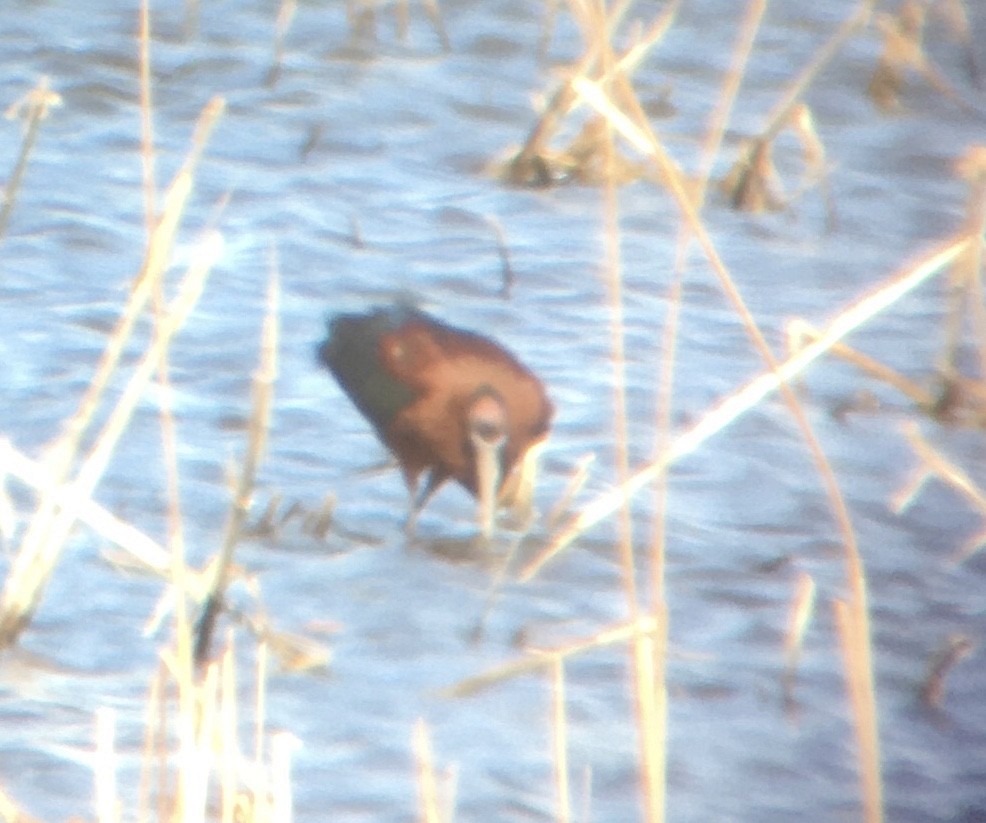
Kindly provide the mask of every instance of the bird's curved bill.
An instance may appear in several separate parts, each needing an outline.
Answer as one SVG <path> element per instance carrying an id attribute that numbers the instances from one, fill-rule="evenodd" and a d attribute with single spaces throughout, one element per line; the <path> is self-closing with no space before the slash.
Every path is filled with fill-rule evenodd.
<path id="1" fill-rule="evenodd" d="M 488 537 L 492 534 L 495 515 L 498 502 L 498 492 L 501 480 L 500 455 L 504 441 L 491 442 L 478 437 L 474 441 L 476 463 L 477 495 L 479 503 L 479 521 L 483 536 Z"/>

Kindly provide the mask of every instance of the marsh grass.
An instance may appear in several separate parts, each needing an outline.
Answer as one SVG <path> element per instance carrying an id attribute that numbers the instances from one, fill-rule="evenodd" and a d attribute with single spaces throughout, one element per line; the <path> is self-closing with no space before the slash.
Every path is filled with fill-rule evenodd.
<path id="1" fill-rule="evenodd" d="M 633 629 L 626 641 L 631 659 L 640 749 L 640 787 L 645 820 L 664 820 L 667 696 L 665 681 L 668 629 L 664 590 L 663 490 L 669 467 L 761 403 L 770 393 L 779 392 L 801 431 L 831 505 L 833 521 L 842 540 L 846 574 L 845 594 L 832 602 L 857 743 L 861 803 L 866 821 L 883 819 L 877 698 L 873 677 L 867 586 L 862 560 L 846 505 L 821 447 L 790 385 L 828 352 L 851 357 L 871 374 L 892 380 L 928 409 L 934 406 L 928 393 L 917 393 L 913 384 L 853 352 L 841 340 L 888 310 L 908 293 L 953 266 L 967 273 L 954 278 L 965 285 L 982 328 L 981 277 L 982 197 L 970 196 L 970 217 L 964 230 L 866 295 L 856 298 L 819 333 L 800 328 L 808 343 L 782 361 L 771 352 L 718 254 L 700 215 L 709 176 L 766 4 L 750 1 L 739 33 L 732 66 L 710 120 L 697 179 L 688 179 L 667 154 L 633 91 L 631 54 L 645 55 L 672 22 L 676 5 L 636 43 L 642 51 L 615 52 L 612 35 L 630 4 L 617 4 L 607 13 L 601 5 L 571 1 L 569 8 L 585 39 L 585 52 L 550 99 L 523 146 L 500 172 L 513 184 L 546 185 L 570 178 L 601 185 L 612 327 L 618 488 L 599 495 L 556 531 L 542 552 L 521 571 L 520 578 L 528 581 L 551 559 L 601 520 L 615 518 L 618 536 L 615 554 L 623 572 L 625 595 Z M 626 413 L 623 384 L 622 299 L 620 282 L 618 186 L 628 180 L 626 169 L 640 167 L 626 153 L 636 151 L 653 169 L 635 176 L 660 181 L 672 194 L 683 218 L 678 266 L 672 284 L 660 382 L 662 399 L 656 416 L 655 459 L 645 466 L 630 468 L 626 456 Z M 669 415 L 683 251 L 690 242 L 697 242 L 765 365 L 764 373 L 726 397 L 682 433 L 670 433 Z M 774 105 L 761 134 L 747 143 L 721 186 L 734 206 L 751 210 L 786 207 L 792 200 L 779 195 L 771 154 L 774 141 L 784 128 L 793 128 L 802 144 L 805 168 L 803 190 L 817 183 L 825 196 L 829 228 L 835 224 L 835 210 L 827 187 L 825 151 L 803 96 L 850 38 L 869 30 L 877 3 L 864 0 L 811 58 Z M 454 693 L 462 694 L 532 671 L 552 672 L 553 694 L 563 693 L 564 660 L 583 650 L 577 645 L 551 653 L 535 652 L 496 670 L 461 683 Z M 654 487 L 656 513 L 648 555 L 651 602 L 638 601 L 639 554 L 632 542 L 629 520 L 630 499 L 646 487 Z M 802 639 L 814 609 L 815 586 L 809 577 L 801 577 L 793 600 L 785 645 L 783 689 L 791 699 Z M 553 153 L 547 146 L 581 104 L 603 120 L 590 119 L 596 144 L 591 155 L 566 149 Z M 556 710 L 554 743 L 559 821 L 570 815 L 562 714 Z M 971 157 L 961 167 L 977 189 L 984 177 Z M 969 489 L 956 472 L 940 468 L 938 472 Z M 639 631 L 645 616 L 652 631 Z"/>
<path id="2" fill-rule="evenodd" d="M 109 559 L 162 577 L 170 586 L 162 604 L 174 615 L 173 642 L 160 650 L 161 665 L 150 686 L 138 819 L 195 821 L 211 817 L 217 793 L 222 821 L 288 821 L 291 817 L 290 754 L 294 744 L 289 734 L 267 735 L 264 725 L 267 649 L 296 668 L 324 664 L 327 654 L 315 643 L 274 631 L 262 610 L 256 615 L 229 611 L 231 617 L 258 638 L 254 746 L 249 756 L 242 751 L 238 739 L 244 703 L 237 684 L 235 648 L 230 635 L 217 662 L 208 663 L 211 639 L 231 574 L 233 550 L 242 533 L 258 465 L 264 451 L 276 367 L 278 292 L 276 272 L 272 271 L 267 314 L 261 336 L 261 363 L 254 380 L 254 407 L 248 432 L 247 454 L 235 489 L 222 545 L 206 572 L 188 568 L 184 561 L 175 424 L 169 407 L 168 348 L 196 306 L 208 275 L 223 251 L 222 236 L 211 230 L 204 232 L 170 298 L 166 281 L 173 245 L 193 188 L 196 169 L 225 104 L 219 97 L 207 103 L 196 125 L 186 159 L 164 193 L 160 213 L 155 179 L 148 8 L 143 4 L 139 20 L 142 155 L 148 247 L 116 324 L 78 408 L 42 460 L 32 460 L 6 439 L 0 440 L 4 485 L 14 479 L 37 493 L 37 507 L 19 536 L 16 511 L 4 490 L 4 540 L 16 544 L 0 604 L 0 644 L 11 647 L 28 627 L 75 524 L 80 521 L 117 547 Z M 156 375 L 160 390 L 161 426 L 169 504 L 169 535 L 166 547 L 105 510 L 92 499 L 106 466 L 123 437 L 135 407 Z M 96 716 L 94 799 L 96 820 L 107 823 L 121 819 L 122 807 L 117 781 L 114 712 L 102 709 Z M 43 81 L 29 99 L 28 132 L 14 175 L 18 185 L 40 122 L 56 98 Z M 133 337 L 139 319 L 148 313 L 153 321 L 152 333 L 134 367 L 122 367 L 124 351 L 141 343 Z M 1 795 L 0 810 L 5 820 L 28 821 L 13 801 Z M 185 599 L 204 606 L 198 634 L 193 632 Z M 86 452 L 80 446 L 96 418 L 105 420 Z M 126 384 L 115 402 L 106 401 L 107 387 L 123 378 Z M 7 187 L 7 209 L 14 203 L 15 185 Z"/>

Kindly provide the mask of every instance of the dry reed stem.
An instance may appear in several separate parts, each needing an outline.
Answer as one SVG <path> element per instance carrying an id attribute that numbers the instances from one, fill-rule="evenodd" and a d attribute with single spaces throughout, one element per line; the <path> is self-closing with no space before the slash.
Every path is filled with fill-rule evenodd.
<path id="1" fill-rule="evenodd" d="M 164 310 L 163 277 L 164 267 L 156 261 L 167 259 L 152 250 L 161 240 L 161 236 L 156 236 L 156 226 L 163 225 L 164 244 L 157 249 L 170 248 L 178 223 L 174 220 L 157 220 L 157 187 L 154 163 L 153 97 L 150 76 L 151 59 L 150 48 L 150 17 L 148 0 L 141 1 L 138 33 L 141 128 L 141 150 L 146 229 L 148 238 L 148 250 L 145 272 L 137 278 L 138 286 L 130 296 L 136 306 L 136 294 L 142 287 L 153 293 L 153 314 L 156 334 L 158 334 Z M 170 550 L 171 571 L 180 587 L 185 585 L 184 568 L 184 551 L 183 532 L 181 519 L 176 427 L 171 409 L 171 389 L 166 352 L 158 368 L 161 431 L 164 459 L 167 500 L 168 543 Z M 185 167 L 193 167 L 197 156 L 193 151 Z M 208 113 L 205 117 L 216 117 L 216 113 Z M 190 182 L 192 176 L 188 173 L 184 178 Z M 198 139 L 205 140 L 199 130 Z M 127 330 L 120 340 L 129 335 Z"/>
<path id="2" fill-rule="evenodd" d="M 229 632 L 228 646 L 220 661 L 221 691 L 221 699 L 219 711 L 220 743 L 217 772 L 220 786 L 221 823 L 233 823 L 238 798 L 237 773 L 240 756 L 237 745 L 232 745 L 238 738 L 238 701 L 234 653 L 234 639 Z"/>
<path id="3" fill-rule="evenodd" d="M 816 360 L 831 349 L 834 344 L 875 316 L 886 310 L 915 288 L 943 269 L 963 253 L 970 241 L 965 235 L 952 239 L 914 264 L 889 278 L 884 284 L 843 311 L 829 324 L 819 339 L 787 359 L 772 372 L 763 373 L 721 401 L 694 424 L 676 437 L 664 454 L 635 472 L 626 484 L 598 496 L 566 524 L 559 534 L 555 535 L 542 553 L 523 570 L 521 579 L 528 580 L 547 562 L 587 530 L 615 511 L 623 501 L 665 473 L 670 465 L 695 450 L 707 440 L 750 410 L 782 385 L 790 384 Z"/>
<path id="4" fill-rule="evenodd" d="M 437 0 L 422 0 L 422 5 L 428 18 L 438 37 L 443 50 L 450 53 L 452 49 L 451 44 Z"/>
<path id="5" fill-rule="evenodd" d="M 47 117 L 51 108 L 62 105 L 62 99 L 58 94 L 50 90 L 48 78 L 42 76 L 35 88 L 8 108 L 5 114 L 6 119 L 15 119 L 23 115 L 27 122 L 27 126 L 18 158 L 4 188 L 3 202 L 0 208 L 0 243 L 4 239 L 9 221 L 40 127 L 41 121 Z"/>
<path id="6" fill-rule="evenodd" d="M 118 518 L 89 497 L 83 495 L 71 484 L 58 485 L 46 466 L 31 459 L 14 447 L 7 438 L 0 437 L 0 464 L 5 472 L 36 491 L 39 495 L 49 497 L 57 506 L 91 528 L 101 537 L 123 549 L 130 557 L 142 567 L 167 577 L 170 563 L 169 554 L 163 546 L 130 524 Z"/>
<path id="7" fill-rule="evenodd" d="M 604 239 L 606 259 L 605 277 L 610 307 L 610 328 L 613 381 L 613 408 L 616 448 L 616 476 L 622 485 L 630 474 L 628 420 L 625 379 L 625 353 L 618 200 L 616 186 L 617 155 L 611 126 L 607 126 L 602 144 L 604 165 Z M 659 712 L 655 692 L 664 690 L 664 681 L 655 681 L 655 649 L 652 636 L 634 635 L 630 653 L 637 724 L 642 799 L 646 820 L 655 823 L 664 820 L 666 743 L 665 715 Z M 632 516 L 628 498 L 618 511 L 619 553 L 626 603 L 631 622 L 638 624 L 641 613 L 636 577 Z M 621 92 L 621 96 L 640 109 L 624 73 L 616 71 L 616 59 L 609 39 L 601 34 L 595 45 L 603 75 Z M 595 13 L 589 29 L 602 34 L 607 31 L 605 7 L 601 1 L 591 5 Z M 570 817 L 566 768 L 565 778 L 564 819 Z M 556 684 L 563 675 L 560 657 L 556 663 Z"/>
<path id="8" fill-rule="evenodd" d="M 442 818 L 439 812 L 437 784 L 434 768 L 434 761 L 429 730 L 425 718 L 419 718 L 415 723 L 413 735 L 413 747 L 417 769 L 419 806 L 419 820 L 423 823 L 442 823 Z"/>
<path id="9" fill-rule="evenodd" d="M 907 508 L 920 489 L 932 477 L 938 477 L 941 482 L 959 492 L 982 517 L 986 518 L 986 495 L 965 471 L 934 448 L 921 436 L 919 428 L 913 423 L 904 428 L 905 436 L 922 464 L 915 473 L 915 478 L 907 487 L 895 495 L 891 506 L 893 511 L 899 514 Z M 984 534 L 979 534 L 954 553 L 951 559 L 952 563 L 962 563 L 983 546 Z"/>
<path id="10" fill-rule="evenodd" d="M 545 520 L 548 529 L 552 530 L 568 512 L 575 497 L 581 491 L 588 479 L 591 467 L 596 459 L 596 455 L 591 453 L 582 456 L 577 462 L 562 493 L 557 501 L 550 510 Z"/>
<path id="11" fill-rule="evenodd" d="M 159 333 L 136 368 L 91 451 L 81 467 L 73 484 L 76 493 L 84 497 L 91 496 L 135 407 L 161 360 L 172 336 L 180 329 L 198 300 L 206 277 L 221 253 L 222 245 L 221 238 L 214 234 L 206 238 L 188 271 L 166 319 L 159 328 Z M 74 515 L 64 510 L 52 511 L 51 520 L 37 529 L 33 523 L 20 547 L 5 584 L 0 612 L 0 645 L 10 645 L 14 643 L 37 607 L 51 573 L 75 521 Z"/>
<path id="12" fill-rule="evenodd" d="M 117 823 L 120 819 L 120 802 L 117 795 L 116 778 L 117 759 L 115 751 L 115 711 L 106 707 L 96 710 L 96 740 L 94 769 L 96 814 L 98 823 Z"/>
<path id="13" fill-rule="evenodd" d="M 864 819 L 868 823 L 880 823 L 883 818 L 882 787 L 880 768 L 880 751 L 875 693 L 870 643 L 870 632 L 865 581 L 861 565 L 849 570 L 850 597 L 848 601 L 839 599 L 833 603 L 853 717 L 858 747 L 859 773 Z"/>
<path id="14" fill-rule="evenodd" d="M 855 687 L 852 692 L 860 761 L 859 766 L 864 805 L 871 821 L 882 817 L 882 792 L 876 719 L 876 697 L 873 679 L 867 599 L 862 562 L 846 504 L 832 470 L 803 410 L 786 380 L 811 360 L 793 358 L 783 366 L 777 361 L 731 279 L 699 219 L 682 180 L 656 138 L 640 130 L 606 95 L 601 87 L 582 78 L 575 78 L 572 86 L 627 139 L 653 160 L 674 195 L 691 231 L 695 234 L 713 269 L 753 343 L 771 370 L 769 383 L 759 380 L 728 400 L 673 443 L 666 456 L 638 471 L 627 483 L 593 503 L 551 542 L 541 556 L 528 565 L 521 579 L 527 579 L 549 558 L 591 524 L 623 507 L 627 498 L 649 482 L 661 476 L 688 438 L 700 443 L 700 430 L 741 398 L 743 403 L 766 390 L 779 390 L 800 431 L 817 470 L 843 543 L 850 600 L 846 608 L 846 625 L 853 628 L 844 645 L 853 654 L 844 656 L 848 678 Z M 964 238 L 931 259 L 938 263 L 949 262 L 969 244 L 969 237 Z M 841 318 L 843 326 L 847 317 L 860 317 L 859 305 L 869 309 L 874 299 L 865 298 Z M 919 266 L 920 276 L 905 276 L 901 280 L 918 282 L 931 274 L 934 266 Z"/>
<path id="15" fill-rule="evenodd" d="M 0 788 L 0 820 L 4 823 L 41 823 L 37 819 L 29 816 L 21 810 L 2 788 Z"/>
<path id="16" fill-rule="evenodd" d="M 270 794 L 271 798 L 266 818 L 277 823 L 292 823 L 293 815 L 293 797 L 291 775 L 291 757 L 293 752 L 301 746 L 300 740 L 288 732 L 278 732 L 272 736 L 270 775 Z M 258 814 L 257 819 L 265 819 Z"/>
<path id="17" fill-rule="evenodd" d="M 644 120 L 645 132 L 636 127 L 632 121 L 607 98 L 599 86 L 583 80 L 575 80 L 574 84 L 579 92 L 627 139 L 652 159 L 673 195 L 690 229 L 694 233 L 718 280 L 720 287 L 733 307 L 753 345 L 772 372 L 776 373 L 780 365 L 737 289 L 698 215 L 684 182 L 661 145 Z M 847 509 L 827 459 L 795 394 L 785 382 L 778 381 L 777 386 L 787 407 L 799 429 L 822 483 L 843 542 L 849 552 L 855 552 L 855 539 Z M 637 112 L 638 121 L 641 113 Z"/>
<path id="18" fill-rule="evenodd" d="M 138 315 L 163 272 L 168 252 L 191 186 L 192 174 L 206 138 L 222 108 L 222 101 L 217 97 L 206 107 L 198 124 L 189 156 L 171 186 L 163 215 L 152 235 L 142 269 L 123 314 L 107 345 L 96 372 L 74 416 L 68 421 L 60 438 L 51 451 L 50 464 L 56 490 L 61 486 L 75 457 L 82 434 L 91 421 L 101 396 L 115 368 Z M 0 645 L 12 644 L 28 621 L 59 554 L 72 522 L 49 496 L 41 496 L 19 551 L 21 578 L 15 577 L 16 563 L 8 576 L 0 609 Z M 91 489 L 85 491 L 81 471 L 76 483 L 83 497 L 91 497 Z M 91 468 L 96 465 L 91 455 L 87 463 Z M 105 452 L 99 460 L 109 459 Z"/>
<path id="19" fill-rule="evenodd" d="M 206 142 L 225 106 L 223 99 L 216 97 L 211 100 L 203 110 L 196 125 L 189 153 L 166 191 L 163 209 L 154 226 L 140 271 L 136 277 L 126 306 L 108 342 L 94 376 L 63 438 L 69 442 L 58 446 L 59 452 L 69 452 L 62 458 L 66 464 L 71 461 L 79 439 L 91 420 L 112 373 L 116 368 L 137 319 L 159 283 L 169 259 L 171 248 L 193 185 L 195 171 Z"/>
<path id="20" fill-rule="evenodd" d="M 8 469 L 2 458 L 3 453 L 9 446 L 9 441 L 4 438 L 0 438 L 0 549 L 7 550 L 16 533 L 18 516 L 14 505 L 9 495 L 7 487 Z"/>
<path id="21" fill-rule="evenodd" d="M 739 87 L 743 79 L 766 8 L 766 0 L 750 0 L 745 14 L 739 27 L 730 67 L 720 91 L 717 102 L 710 115 L 709 126 L 701 146 L 696 201 L 696 207 L 700 210 L 704 202 L 712 169 L 728 124 L 730 114 L 738 96 Z M 682 238 L 689 241 L 690 237 L 686 230 Z M 679 242 L 683 246 L 688 244 Z"/>
<path id="22" fill-rule="evenodd" d="M 254 767 L 259 769 L 262 762 L 266 729 L 267 686 L 268 666 L 269 662 L 268 647 L 267 642 L 260 642 L 257 651 L 257 692 L 255 709 L 254 758 Z"/>
<path id="23" fill-rule="evenodd" d="M 267 311 L 262 328 L 260 364 L 253 380 L 253 405 L 248 432 L 248 448 L 243 462 L 224 530 L 223 541 L 219 554 L 212 565 L 213 577 L 198 628 L 194 656 L 197 663 L 201 664 L 207 658 L 210 638 L 224 597 L 235 547 L 241 538 L 249 514 L 257 471 L 265 449 L 273 401 L 273 384 L 276 377 L 278 337 L 279 281 L 276 262 L 272 263 L 267 299 Z"/>
<path id="24" fill-rule="evenodd" d="M 586 52 L 552 96 L 520 150 L 507 164 L 506 175 L 510 182 L 546 184 L 551 180 L 551 174 L 545 160 L 548 144 L 558 129 L 563 119 L 578 110 L 582 103 L 572 88 L 572 78 L 588 77 L 595 72 L 601 55 L 602 43 L 608 44 L 609 38 L 629 8 L 630 2 L 623 2 L 610 11 L 598 36 L 594 36 L 595 29 L 586 14 L 581 12 L 575 2 L 570 2 L 573 14 L 580 26 L 586 46 Z M 642 62 L 651 48 L 661 40 L 673 21 L 682 0 L 672 0 L 633 47 L 629 49 L 609 69 L 601 72 L 600 82 L 608 82 L 616 75 L 628 77 Z"/>
<path id="25" fill-rule="evenodd" d="M 557 823 L 571 823 L 571 812 L 567 739 L 566 693 L 565 686 L 564 659 L 557 656 L 552 667 L 552 737 L 554 757 L 554 770 L 557 800 Z"/>
<path id="26" fill-rule="evenodd" d="M 893 111 L 900 108 L 899 97 L 905 81 L 905 71 L 912 70 L 919 73 L 932 88 L 968 113 L 976 114 L 976 109 L 965 100 L 950 84 L 943 73 L 928 56 L 924 48 L 924 34 L 927 11 L 924 3 L 913 0 L 906 0 L 898 8 L 896 14 L 878 13 L 875 18 L 876 27 L 883 38 L 883 49 L 868 87 L 868 94 L 882 110 Z"/>
<path id="27" fill-rule="evenodd" d="M 982 277 L 983 265 L 983 241 L 970 246 L 965 255 L 954 264 L 949 297 L 949 313 L 946 319 L 945 334 L 944 369 L 948 375 L 956 371 L 957 354 L 963 327 L 963 307 L 967 306 L 979 353 L 979 373 L 986 376 L 986 302 L 984 298 Z M 986 146 L 977 145 L 969 148 L 955 163 L 955 174 L 968 184 L 964 225 L 970 235 L 982 237 L 986 228 Z"/>
<path id="28" fill-rule="evenodd" d="M 606 167 L 603 208 L 605 264 L 605 282 L 610 312 L 610 332 L 611 366 L 613 377 L 613 417 L 615 433 L 615 473 L 620 483 L 624 483 L 629 475 L 629 445 L 625 377 L 626 360 L 625 353 L 618 201 L 611 171 L 615 165 L 615 151 L 612 135 L 608 134 L 603 144 Z M 636 620 L 640 613 L 634 566 L 632 522 L 628 501 L 619 508 L 619 524 L 618 553 L 623 581 L 624 594 L 631 619 Z M 615 77 L 614 69 L 615 59 L 611 47 L 605 9 L 599 1 L 588 4 L 596 13 L 592 19 L 581 23 L 586 32 L 599 32 L 598 40 L 594 43 L 603 76 L 608 78 Z"/>
<path id="29" fill-rule="evenodd" d="M 935 397 L 920 385 L 884 364 L 842 343 L 835 343 L 830 348 L 831 354 L 853 365 L 871 377 L 893 387 L 921 408 L 928 411 L 932 410 L 936 402 Z M 802 346 L 804 340 L 816 342 L 823 334 L 806 321 L 799 318 L 788 323 L 788 333 L 791 339 L 799 341 L 798 346 Z"/>
<path id="30" fill-rule="evenodd" d="M 788 625 L 784 643 L 785 672 L 784 677 L 784 689 L 788 700 L 792 699 L 794 683 L 803 647 L 804 636 L 814 609 L 816 587 L 813 578 L 805 572 L 800 572 L 796 581 L 794 594 L 790 606 Z"/>
<path id="31" fill-rule="evenodd" d="M 297 0 L 281 0 L 275 24 L 275 28 L 272 63 L 267 76 L 266 85 L 271 86 L 276 85 L 282 70 L 286 36 L 297 10 Z"/>
<path id="32" fill-rule="evenodd" d="M 737 178 L 736 192 L 743 192 L 747 187 L 750 175 L 755 172 L 755 158 L 761 154 L 764 146 L 770 144 L 789 120 L 794 108 L 819 74 L 848 40 L 867 25 L 879 0 L 860 0 L 859 5 L 795 78 L 767 116 L 764 130 L 749 143 L 737 159 L 731 173 Z"/>
<path id="33" fill-rule="evenodd" d="M 642 636 L 653 635 L 661 630 L 659 623 L 648 615 L 643 615 L 639 621 L 619 624 L 601 630 L 591 637 L 578 640 L 562 646 L 541 650 L 533 650 L 517 660 L 495 667 L 483 673 L 466 678 L 451 686 L 441 690 L 440 694 L 446 697 L 459 698 L 473 695 L 499 683 L 533 672 L 550 670 L 557 658 L 565 659 L 597 649 L 630 641 Z"/>
<path id="34" fill-rule="evenodd" d="M 929 663 L 928 672 L 920 690 L 920 695 L 923 702 L 931 708 L 940 709 L 943 703 L 945 694 L 945 681 L 947 676 L 956 665 L 971 654 L 975 647 L 971 639 L 967 636 L 959 634 L 949 636 L 943 646 L 937 650 Z"/>
<path id="35" fill-rule="evenodd" d="M 139 45 L 139 76 L 141 127 L 141 152 L 146 229 L 149 243 L 154 230 L 156 214 L 156 186 L 154 158 L 153 96 L 150 75 L 150 23 L 149 0 L 140 0 L 138 41 Z"/>
<path id="36" fill-rule="evenodd" d="M 158 731 L 163 731 L 163 723 L 154 721 L 160 718 L 160 708 L 162 704 L 162 686 L 164 670 L 160 662 L 151 681 L 145 705 L 144 731 L 144 741 L 141 759 L 141 770 L 138 786 L 137 819 L 143 821 L 150 817 L 151 774 L 156 761 L 160 775 L 161 761 Z M 158 794 L 159 805 L 164 794 L 163 786 L 159 785 Z M 159 807 L 158 819 L 163 819 Z"/>
<path id="37" fill-rule="evenodd" d="M 973 40 L 971 28 L 963 0 L 942 0 L 934 4 L 933 9 L 945 22 L 953 37 L 965 48 L 967 68 L 971 80 L 976 88 L 982 89 L 983 83 L 976 56 L 976 45 Z"/>

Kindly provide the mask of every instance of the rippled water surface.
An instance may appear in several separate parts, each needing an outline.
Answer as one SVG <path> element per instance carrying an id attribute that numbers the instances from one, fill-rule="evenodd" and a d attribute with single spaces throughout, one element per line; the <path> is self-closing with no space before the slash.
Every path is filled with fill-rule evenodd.
<path id="1" fill-rule="evenodd" d="M 188 554 L 201 562 L 218 548 L 228 505 L 227 469 L 242 452 L 269 274 L 275 259 L 281 278 L 281 340 L 270 443 L 257 488 L 258 510 L 276 495 L 314 510 L 328 492 L 337 496 L 336 524 L 323 541 L 289 523 L 277 538 L 246 541 L 236 557 L 255 577 L 278 627 L 301 634 L 334 625 L 331 672 L 273 676 L 267 718 L 302 741 L 292 763 L 298 820 L 408 820 L 417 810 L 412 725 L 423 716 L 433 732 L 436 761 L 456 768 L 456 820 L 555 820 L 550 684 L 541 675 L 519 678 L 467 699 L 445 700 L 439 689 L 522 654 L 522 643 L 563 644 L 627 619 L 613 521 L 594 528 L 528 583 L 506 582 L 487 619 L 482 641 L 470 642 L 498 565 L 461 549 L 474 509 L 464 492 L 448 487 L 423 516 L 417 541 L 403 535 L 407 498 L 398 471 L 366 472 L 386 458 L 368 426 L 312 358 L 327 315 L 409 294 L 450 323 L 489 332 L 545 379 L 558 411 L 537 494 L 541 511 L 551 508 L 583 455 L 597 456 L 580 506 L 614 483 L 613 371 L 603 192 L 574 184 L 541 190 L 508 188 L 483 170 L 526 136 L 542 99 L 583 47 L 576 26 L 563 11 L 542 58 L 543 4 L 513 0 L 441 4 L 451 48 L 446 52 L 420 6 L 412 4 L 407 38 L 398 37 L 394 8 L 378 9 L 376 34 L 353 32 L 342 4 L 301 3 L 291 23 L 276 84 L 270 82 L 276 11 L 269 2 L 200 2 L 197 21 L 161 2 L 152 15 L 155 169 L 162 184 L 181 166 L 200 110 L 217 94 L 227 103 L 202 159 L 175 258 L 177 275 L 206 227 L 220 230 L 226 247 L 196 311 L 170 349 Z M 860 820 L 856 748 L 831 606 L 846 588 L 844 558 L 826 496 L 789 412 L 772 398 L 673 468 L 669 493 L 667 588 L 670 610 L 668 810 L 671 821 Z M 64 102 L 43 125 L 0 254 L 0 431 L 35 456 L 76 409 L 141 261 L 145 246 L 135 10 L 126 3 L 19 2 L 0 9 L 4 107 L 47 77 Z M 931 656 L 954 632 L 982 642 L 986 560 L 949 561 L 982 525 L 960 496 L 932 482 L 903 515 L 889 505 L 918 464 L 902 433 L 912 421 L 981 485 L 986 479 L 983 434 L 929 423 L 897 395 L 831 359 L 819 362 L 803 383 L 805 409 L 845 495 L 868 574 L 887 818 L 902 821 L 986 820 L 986 671 L 977 652 L 953 670 L 941 710 L 923 708 L 917 694 Z M 967 191 L 951 166 L 984 132 L 986 104 L 942 22 L 931 20 L 928 49 L 966 108 L 911 75 L 898 112 L 882 114 L 864 93 L 881 46 L 873 28 L 851 40 L 807 95 L 826 152 L 837 223 L 827 231 L 825 200 L 816 186 L 779 214 L 739 215 L 714 197 L 703 212 L 714 244 L 768 339 L 780 352 L 786 320 L 798 315 L 820 324 L 961 225 Z M 106 565 L 102 540 L 80 527 L 61 562 L 34 622 L 0 669 L 0 785 L 31 813 L 53 821 L 90 809 L 93 715 L 101 705 L 117 709 L 124 784 L 136 785 L 146 691 L 162 640 L 141 634 L 163 586 Z M 656 390 L 680 216 L 671 196 L 642 180 L 619 191 L 630 459 L 637 466 L 653 455 Z M 616 647 L 575 658 L 566 666 L 569 760 L 577 820 L 642 820 L 628 657 Z M 739 30 L 740 3 L 688 0 L 635 81 L 667 150 L 691 172 Z M 694 249 L 684 279 L 673 416 L 682 426 L 764 368 L 703 257 Z M 789 81 L 855 7 L 854 3 L 777 2 L 767 9 L 715 174 L 725 174 L 741 138 L 755 133 Z M 147 393 L 95 495 L 103 505 L 158 539 L 166 537 L 166 493 L 156 392 Z M 932 281 L 849 341 L 919 381 L 929 382 L 941 351 L 944 287 Z M 819 587 L 791 713 L 782 704 L 783 639 L 796 576 L 804 570 Z M 797 188 L 801 147 L 790 135 L 776 149 L 789 193 Z M 0 124 L 0 168 L 13 168 L 23 135 L 15 120 Z M 650 536 L 653 501 L 645 492 L 634 504 L 635 537 L 642 551 Z M 832 411 L 866 388 L 876 393 L 880 409 L 837 417 Z M 510 299 L 501 298 L 500 226 L 514 276 Z M 983 10 L 969 1 L 974 43 L 986 42 Z M 547 536 L 542 525 L 525 551 L 532 555 Z M 17 505 L 29 508 L 30 495 L 12 484 Z"/>

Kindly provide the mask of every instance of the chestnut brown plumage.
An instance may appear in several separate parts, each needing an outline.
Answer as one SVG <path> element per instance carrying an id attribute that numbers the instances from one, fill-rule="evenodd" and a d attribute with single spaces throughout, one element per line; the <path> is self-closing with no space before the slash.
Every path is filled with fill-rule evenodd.
<path id="1" fill-rule="evenodd" d="M 328 338 L 318 347 L 318 359 L 329 368 L 347 395 L 374 427 L 381 440 L 397 458 L 413 500 L 409 526 L 434 492 L 449 478 L 458 482 L 479 499 L 482 527 L 488 534 L 498 502 L 509 502 L 516 489 L 518 464 L 549 432 L 553 408 L 539 379 L 510 353 L 487 337 L 447 325 L 415 308 L 401 304 L 358 314 L 341 314 L 330 321 Z M 417 494 L 419 477 L 428 471 L 425 487 Z"/>

